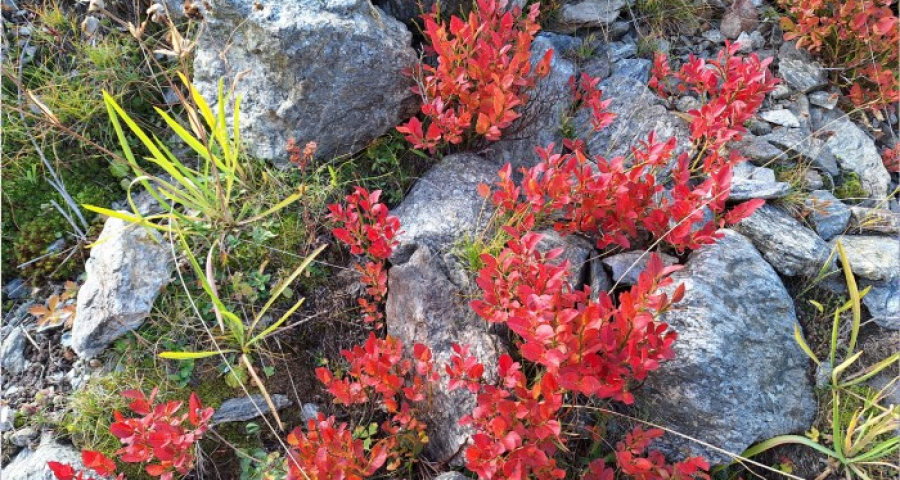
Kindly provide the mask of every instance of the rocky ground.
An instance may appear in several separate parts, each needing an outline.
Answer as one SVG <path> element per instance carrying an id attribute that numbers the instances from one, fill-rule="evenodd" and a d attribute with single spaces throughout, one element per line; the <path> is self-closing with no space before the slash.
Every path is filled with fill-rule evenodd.
<path id="1" fill-rule="evenodd" d="M 405 231 L 391 259 L 385 312 L 387 332 L 409 344 L 420 342 L 431 347 L 439 361 L 450 357 L 452 343 L 469 344 L 477 359 L 490 366 L 509 346 L 506 333 L 488 329 L 467 305 L 474 290 L 473 276 L 455 250 L 461 241 L 489 226 L 477 185 L 494 182 L 501 165 L 530 166 L 538 161 L 532 146 L 562 141 L 565 122 L 586 139 L 589 152 L 608 156 L 627 154 L 632 143 L 649 135 L 686 137 L 688 125 L 683 116 L 700 101 L 687 95 L 665 101 L 647 87 L 653 65 L 646 50 L 666 52 L 670 58 L 714 57 L 727 40 L 739 43 L 741 52 L 773 59 L 772 69 L 781 82 L 767 98 L 743 138 L 731 145 L 750 160 L 736 169 L 731 200 L 765 199 L 768 203 L 732 229 L 717 243 L 684 255 L 666 255 L 667 263 L 685 265 L 674 277 L 686 286 L 685 299 L 663 319 L 679 332 L 675 356 L 638 388 L 634 415 L 706 443 L 669 435 L 657 445 L 670 456 L 702 455 L 719 465 L 756 443 L 782 434 L 805 433 L 831 415 L 816 384 L 816 368 L 795 340 L 794 325 L 799 324 L 814 352 L 827 352 L 832 318 L 810 308 L 810 299 L 832 307 L 848 293 L 833 252 L 840 240 L 861 290 L 867 287 L 861 343 L 869 366 L 897 351 L 900 326 L 900 206 L 897 201 L 898 175 L 885 169 L 880 152 L 896 143 L 897 113 L 845 112 L 844 96 L 829 80 L 829 71 L 807 52 L 784 40 L 775 6 L 763 0 L 712 0 L 696 20 L 661 35 L 649 36 L 647 24 L 636 19 L 634 2 L 623 0 L 564 0 L 533 43 L 533 59 L 551 47 L 555 53 L 550 74 L 538 85 L 519 133 L 473 152 L 459 152 L 436 160 L 392 210 Z M 193 55 L 194 82 L 203 94 L 214 96 L 219 77 L 239 74 L 244 138 L 253 156 L 285 165 L 287 138 L 315 139 L 322 158 L 356 154 L 417 110 L 410 79 L 399 72 L 418 56 L 419 37 L 406 1 L 376 0 L 256 2 L 228 0 L 204 10 L 205 29 Z M 122 368 L 116 342 L 129 334 L 139 344 L 160 311 L 160 292 L 179 288 L 178 265 L 162 235 L 109 218 L 78 282 L 78 294 L 55 307 L 76 306 L 71 316 L 50 327 L 39 325 L 30 309 L 65 291 L 61 284 L 34 285 L 19 278 L 3 278 L 2 387 L 3 477 L 10 480 L 40 479 L 47 459 L 78 458 L 62 428 L 70 397 L 90 382 Z M 330 407 L 311 374 L 317 362 L 365 335 L 355 327 L 331 326 L 345 321 L 336 312 L 362 287 L 336 273 L 350 264 L 347 256 L 334 258 L 333 279 L 307 294 L 312 303 L 300 312 L 320 326 L 284 334 L 285 362 L 295 364 L 300 388 L 279 369 L 269 381 L 275 404 L 298 420 Z M 607 252 L 576 236 L 560 237 L 549 231 L 547 248 L 563 247 L 579 282 L 602 289 L 635 283 L 643 251 Z M 475 402 L 469 394 L 437 392 L 427 455 L 434 459 L 450 458 L 466 441 L 470 431 L 456 423 Z M 584 71 L 601 79 L 600 87 L 617 119 L 608 129 L 591 136 L 587 115 L 566 118 L 567 79 Z M 255 422 L 270 409 L 259 395 L 246 396 L 235 390 L 216 405 L 215 423 Z M 786 449 L 763 459 L 768 465 L 791 464 L 800 478 L 814 478 L 825 466 L 824 456 L 800 449 Z M 887 386 L 885 405 L 900 403 L 896 365 L 868 382 L 875 390 Z M 17 14 L 4 3 L 4 22 L 13 25 Z"/>

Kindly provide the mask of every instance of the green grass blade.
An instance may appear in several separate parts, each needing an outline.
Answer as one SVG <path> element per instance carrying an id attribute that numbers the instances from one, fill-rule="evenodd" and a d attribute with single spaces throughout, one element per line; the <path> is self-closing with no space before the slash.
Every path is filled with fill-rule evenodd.
<path id="1" fill-rule="evenodd" d="M 276 330 L 305 302 L 305 298 L 301 298 L 276 321 L 270 326 L 254 337 L 246 344 L 250 347 Z"/>
<path id="2" fill-rule="evenodd" d="M 752 446 L 743 452 L 740 456 L 748 458 L 754 456 L 778 446 L 789 444 L 800 444 L 814 449 L 828 456 L 838 458 L 835 452 L 821 445 L 806 437 L 798 435 L 783 435 L 764 441 Z"/>
<path id="3" fill-rule="evenodd" d="M 301 264 L 292 272 L 292 274 L 274 289 L 268 301 L 255 317 L 250 329 L 252 331 L 263 316 L 277 299 L 287 288 L 298 277 L 327 246 L 328 245 L 322 245 L 305 258 Z"/>
<path id="4" fill-rule="evenodd" d="M 794 336 L 795 340 L 803 351 L 818 365 L 820 365 L 820 361 L 808 345 L 804 338 L 799 324 L 795 323 L 794 328 Z"/>
<path id="5" fill-rule="evenodd" d="M 189 352 L 181 352 L 169 351 L 163 352 L 158 355 L 161 358 L 175 360 L 185 360 L 200 359 L 228 353 L 234 353 L 237 351 L 229 348 L 225 350 L 217 351 Z"/>

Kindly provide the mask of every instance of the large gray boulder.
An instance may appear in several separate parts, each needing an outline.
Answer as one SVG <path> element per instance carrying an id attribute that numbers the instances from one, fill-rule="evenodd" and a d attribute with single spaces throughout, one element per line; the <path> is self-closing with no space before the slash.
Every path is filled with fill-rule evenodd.
<path id="1" fill-rule="evenodd" d="M 481 183 L 491 184 L 498 179 L 497 175 L 500 165 L 473 154 L 449 155 L 424 175 L 415 185 L 400 205 L 390 213 L 400 219 L 402 232 L 398 237 L 399 244 L 391 260 L 400 264 L 413 253 L 415 245 L 426 244 L 436 251 L 446 251 L 454 242 L 467 236 L 474 238 L 484 231 L 492 214 L 491 203 L 480 197 L 476 190 Z"/>
<path id="2" fill-rule="evenodd" d="M 692 253 L 684 269 L 673 274 L 674 284 L 666 290 L 670 292 L 679 284 L 685 284 L 685 298 L 661 319 L 679 333 L 674 345 L 675 357 L 649 376 L 643 387 L 636 392 L 637 404 L 657 423 L 730 452 L 740 453 L 752 444 L 778 435 L 806 431 L 816 415 L 816 403 L 807 369 L 809 362 L 793 338 L 794 325 L 797 321 L 792 300 L 777 274 L 748 240 L 732 230 L 723 230 L 723 238 Z M 675 436 L 666 436 L 659 446 L 672 456 L 703 455 L 713 464 L 728 463 L 731 457 Z"/>
<path id="3" fill-rule="evenodd" d="M 400 72 L 415 63 L 416 55 L 411 46 L 411 35 L 404 25 L 372 5 L 369 0 L 288 0 L 276 2 L 259 2 L 252 0 L 216 0 L 206 13 L 206 29 L 200 36 L 194 60 L 194 83 L 207 100 L 215 101 L 219 79 L 225 76 L 227 89 L 237 77 L 236 93 L 243 97 L 240 124 L 251 154 L 261 158 L 286 160 L 285 145 L 291 136 L 300 142 L 315 141 L 318 145 L 318 155 L 325 158 L 358 151 L 375 138 L 389 131 L 414 111 L 415 99 L 410 90 L 413 81 Z"/>
<path id="4" fill-rule="evenodd" d="M 386 304 L 386 322 L 388 334 L 400 339 L 410 349 L 414 343 L 422 343 L 432 350 L 436 366 L 445 364 L 453 354 L 452 344 L 470 345 L 470 353 L 483 364 L 488 375 L 497 370 L 497 360 L 504 350 L 499 338 L 489 332 L 487 323 L 478 317 L 468 306 L 472 292 L 450 280 L 460 275 L 449 271 L 460 267 L 444 260 L 425 245 L 419 245 L 406 263 L 393 266 L 389 272 L 389 291 Z M 459 425 L 459 421 L 464 415 L 469 415 L 476 404 L 474 394 L 464 390 L 448 392 L 445 372 L 441 369 L 441 386 L 435 390 L 428 409 L 429 439 L 426 452 L 433 461 L 443 461 L 452 457 L 467 441 L 472 432 L 471 428 Z"/>
<path id="5" fill-rule="evenodd" d="M 814 232 L 777 207 L 766 204 L 759 208 L 749 217 L 741 221 L 736 227 L 738 231 L 750 239 L 766 260 L 780 273 L 786 276 L 800 276 L 813 277 L 825 266 L 830 250 L 825 242 Z"/>
<path id="6" fill-rule="evenodd" d="M 686 122 L 666 109 L 661 99 L 647 87 L 645 83 L 630 77 L 620 75 L 614 72 L 612 76 L 601 82 L 599 86 L 603 93 L 602 98 L 612 100 L 607 110 L 617 116 L 610 125 L 599 132 L 594 132 L 590 124 L 590 112 L 586 109 L 582 109 L 577 113 L 573 122 L 579 138 L 585 139 L 588 152 L 608 158 L 631 155 L 631 146 L 637 146 L 639 141 L 645 141 L 651 132 L 655 132 L 658 141 L 663 142 L 674 136 L 678 141 L 674 157 L 689 148 L 690 135 Z"/>
<path id="7" fill-rule="evenodd" d="M 150 312 L 156 298 L 161 290 L 169 281 L 173 265 L 169 246 L 156 231 L 114 218 L 108 218 L 86 265 L 86 281 L 78 291 L 76 315 L 72 327 L 71 347 L 81 358 L 91 358 L 99 354 L 112 342 L 126 333 L 139 327 Z"/>
<path id="8" fill-rule="evenodd" d="M 83 469 L 80 453 L 72 447 L 59 444 L 54 441 L 44 443 L 34 450 L 24 449 L 1 471 L 0 476 L 5 480 L 57 480 L 47 465 L 47 462 L 54 461 L 72 465 L 76 470 Z"/>

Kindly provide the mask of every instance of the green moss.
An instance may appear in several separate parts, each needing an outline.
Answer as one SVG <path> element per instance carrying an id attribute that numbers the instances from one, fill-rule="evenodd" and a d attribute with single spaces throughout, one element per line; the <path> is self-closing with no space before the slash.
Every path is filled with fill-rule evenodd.
<path id="1" fill-rule="evenodd" d="M 834 194 L 836 197 L 843 200 L 856 201 L 868 198 L 867 192 L 863 188 L 860 180 L 857 174 L 852 172 L 846 172 L 843 175 L 835 189 Z"/>

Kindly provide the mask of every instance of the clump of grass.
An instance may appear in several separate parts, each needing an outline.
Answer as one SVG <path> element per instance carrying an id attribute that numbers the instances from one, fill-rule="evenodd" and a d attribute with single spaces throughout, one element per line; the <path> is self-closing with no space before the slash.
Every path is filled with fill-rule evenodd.
<path id="1" fill-rule="evenodd" d="M 102 91 L 109 91 L 134 115 L 143 122 L 153 103 L 160 103 L 163 82 L 157 78 L 169 73 L 149 64 L 139 40 L 103 20 L 102 32 L 89 38 L 82 33 L 74 10 L 52 1 L 29 6 L 33 16 L 25 17 L 30 23 L 17 26 L 30 29 L 30 34 L 19 36 L 12 42 L 3 62 L 2 101 L 4 105 L 3 179 L 3 253 L 2 272 L 5 278 L 23 274 L 36 283 L 70 278 L 79 270 L 84 257 L 79 245 L 85 240 L 51 204 L 55 201 L 65 204 L 47 180 L 53 168 L 75 202 L 106 206 L 122 195 L 117 175 L 110 168 L 109 160 L 91 142 L 115 151 L 115 139 L 103 108 Z M 47 247 L 62 238 L 68 239 L 67 249 L 48 256 Z M 65 132 L 48 122 L 43 113 L 44 109 L 52 114 L 58 124 L 71 132 Z M 19 271 L 16 266 L 46 256 Z M 150 44 L 156 41 L 152 27 L 146 38 Z M 41 156 L 49 160 L 49 166 L 42 161 Z"/>
<path id="2" fill-rule="evenodd" d="M 710 7 L 703 0 L 636 0 L 632 9 L 633 19 L 639 27 L 639 31 L 649 32 L 649 36 L 658 36 L 676 35 L 696 31 L 704 19 L 710 15 L 711 11 Z"/>

